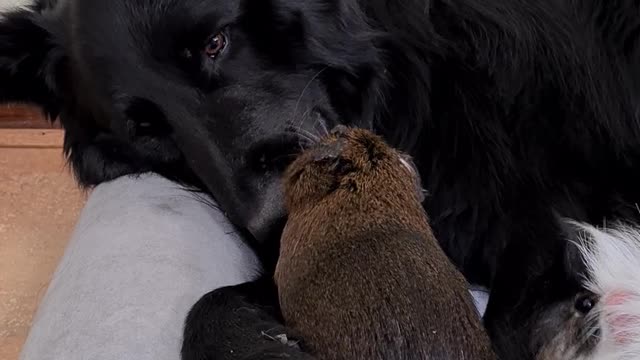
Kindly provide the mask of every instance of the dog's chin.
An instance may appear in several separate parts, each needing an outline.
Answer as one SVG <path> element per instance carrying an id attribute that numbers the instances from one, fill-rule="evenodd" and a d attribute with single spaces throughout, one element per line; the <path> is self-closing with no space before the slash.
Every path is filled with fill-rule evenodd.
<path id="1" fill-rule="evenodd" d="M 257 242 L 263 243 L 268 241 L 274 232 L 274 227 L 277 227 L 287 215 L 285 209 L 281 181 L 271 181 L 262 189 L 262 193 L 254 198 L 255 201 L 248 215 L 246 227 Z"/>
<path id="2" fill-rule="evenodd" d="M 247 196 L 244 206 L 246 210 L 243 225 L 258 243 L 264 243 L 269 241 L 281 231 L 287 215 L 284 205 L 283 186 L 283 175 L 288 166 L 304 151 L 315 144 L 319 136 L 308 134 L 301 134 L 296 131 L 287 129 L 283 132 L 258 141 L 250 147 L 245 156 L 245 170 L 240 172 L 238 180 L 245 185 L 245 189 Z"/>

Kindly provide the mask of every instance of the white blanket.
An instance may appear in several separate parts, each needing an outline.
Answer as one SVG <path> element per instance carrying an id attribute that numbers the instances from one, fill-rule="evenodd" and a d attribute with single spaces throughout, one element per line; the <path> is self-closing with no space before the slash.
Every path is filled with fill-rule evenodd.
<path id="1" fill-rule="evenodd" d="M 244 282 L 253 278 L 260 265 L 253 253 L 240 239 L 222 213 L 205 204 L 202 198 L 156 175 L 145 175 L 138 178 L 126 177 L 98 186 L 90 196 L 59 266 L 40 306 L 21 356 L 21 360 L 179 360 L 183 323 L 189 309 L 201 296 L 215 288 Z"/>

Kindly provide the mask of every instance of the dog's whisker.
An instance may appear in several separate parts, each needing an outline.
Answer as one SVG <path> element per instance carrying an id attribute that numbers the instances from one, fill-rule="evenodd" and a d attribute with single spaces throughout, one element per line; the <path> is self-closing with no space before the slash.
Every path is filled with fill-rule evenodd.
<path id="1" fill-rule="evenodd" d="M 293 112 L 292 118 L 295 122 L 296 115 L 298 111 L 298 109 L 304 95 L 312 83 L 327 69 L 329 69 L 327 65 L 320 70 L 310 79 L 301 92 L 298 98 Z M 301 125 L 304 120 L 304 115 L 301 119 L 300 124 Z"/>
<path id="2" fill-rule="evenodd" d="M 320 136 L 309 131 L 301 128 L 298 129 L 298 134 L 305 137 L 306 139 L 310 140 L 315 143 L 320 141 L 321 139 L 321 137 Z"/>
<path id="3" fill-rule="evenodd" d="M 305 145 L 302 140 L 304 139 L 301 138 L 298 143 L 298 144 L 300 148 L 300 149 L 304 149 Z M 311 140 L 307 138 L 303 138 L 306 139 L 304 140 L 311 141 Z"/>
<path id="4" fill-rule="evenodd" d="M 327 125 L 319 115 L 314 124 L 314 129 L 315 129 L 317 124 L 321 125 L 320 126 L 321 134 L 323 136 L 327 136 L 331 133 L 330 132 L 328 128 Z"/>
<path id="5" fill-rule="evenodd" d="M 317 141 L 314 139 L 304 135 L 300 134 L 299 133 L 300 138 L 298 142 L 298 145 L 300 149 L 304 149 L 307 145 L 311 144 L 315 144 Z"/>
<path id="6" fill-rule="evenodd" d="M 286 132 L 287 131 L 295 133 L 301 140 L 306 140 L 308 143 L 313 144 L 320 142 L 321 136 L 303 128 L 301 124 L 297 127 L 291 126 L 287 128 Z M 309 144 L 304 144 L 301 142 L 299 142 L 300 147 L 303 148 Z"/>
<path id="7" fill-rule="evenodd" d="M 306 119 L 307 119 L 311 109 L 307 109 L 302 115 L 299 120 L 296 128 L 298 131 L 302 130 L 305 120 Z"/>
<path id="8" fill-rule="evenodd" d="M 299 142 L 300 148 L 305 148 L 305 145 L 309 145 L 301 141 L 303 140 L 307 142 L 312 144 L 316 143 L 320 141 L 320 138 L 316 135 L 312 133 L 301 128 L 288 127 L 285 131 L 293 133 L 299 138 Z"/>

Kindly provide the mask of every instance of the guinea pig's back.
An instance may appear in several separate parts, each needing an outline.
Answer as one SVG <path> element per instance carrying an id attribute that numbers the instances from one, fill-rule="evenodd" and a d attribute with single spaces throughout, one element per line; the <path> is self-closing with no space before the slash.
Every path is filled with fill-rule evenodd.
<path id="1" fill-rule="evenodd" d="M 279 281 L 280 300 L 284 318 L 302 335 L 318 358 L 327 360 L 418 359 L 467 359 L 480 360 L 492 358 L 488 337 L 483 329 L 463 279 L 446 257 L 433 238 L 418 231 L 385 227 L 385 229 L 368 229 L 366 235 L 355 232 L 343 239 L 305 239 L 306 246 L 297 246 L 295 255 L 283 260 L 277 272 L 287 271 L 286 281 Z"/>

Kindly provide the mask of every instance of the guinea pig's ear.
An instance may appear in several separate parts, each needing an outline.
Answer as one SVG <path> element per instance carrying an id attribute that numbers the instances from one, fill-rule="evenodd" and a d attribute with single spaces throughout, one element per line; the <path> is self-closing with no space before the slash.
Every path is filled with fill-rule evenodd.
<path id="1" fill-rule="evenodd" d="M 405 168 L 411 173 L 414 178 L 415 183 L 416 187 L 416 191 L 419 197 L 420 202 L 423 203 L 427 195 L 427 191 L 423 187 L 421 177 L 419 171 L 412 158 L 408 155 L 404 154 L 400 154 L 399 157 L 400 161 Z"/>
<path id="2" fill-rule="evenodd" d="M 60 87 L 61 71 L 65 57 L 63 51 L 52 31 L 57 22 L 53 11 L 43 4 L 15 10 L 0 15 L 0 103 L 26 103 L 40 106 L 48 117 L 55 118 L 59 112 L 61 93 Z"/>

